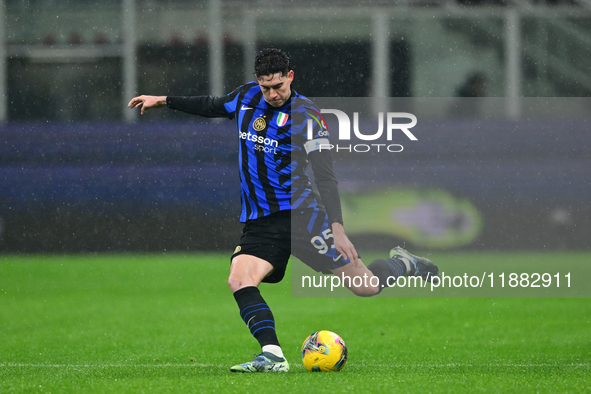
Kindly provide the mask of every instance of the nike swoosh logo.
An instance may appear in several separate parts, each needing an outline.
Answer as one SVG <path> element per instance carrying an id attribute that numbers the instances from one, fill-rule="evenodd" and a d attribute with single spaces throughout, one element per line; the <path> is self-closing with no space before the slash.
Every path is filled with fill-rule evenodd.
<path id="1" fill-rule="evenodd" d="M 251 110 L 255 108 L 248 107 L 244 105 L 242 105 L 241 110 Z"/>
<path id="2" fill-rule="evenodd" d="M 252 320 L 253 319 L 257 316 L 256 315 L 252 317 L 251 317 L 246 324 L 249 329 L 250 329 L 250 323 Z"/>

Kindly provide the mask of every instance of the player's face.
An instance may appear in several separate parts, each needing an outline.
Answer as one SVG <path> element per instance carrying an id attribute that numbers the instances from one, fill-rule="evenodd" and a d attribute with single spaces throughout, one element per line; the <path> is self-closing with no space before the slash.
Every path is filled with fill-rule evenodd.
<path id="1" fill-rule="evenodd" d="M 262 91 L 266 102 L 274 107 L 281 107 L 288 101 L 291 94 L 291 89 L 290 87 L 294 77 L 294 71 L 289 71 L 287 75 L 283 77 L 282 73 L 276 73 L 272 75 L 257 77 L 257 79 Z"/>

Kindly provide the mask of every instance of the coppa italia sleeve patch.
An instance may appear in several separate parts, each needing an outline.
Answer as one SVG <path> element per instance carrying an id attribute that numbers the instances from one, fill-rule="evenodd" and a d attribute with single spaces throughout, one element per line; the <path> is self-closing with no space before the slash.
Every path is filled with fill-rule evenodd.
<path id="1" fill-rule="evenodd" d="M 307 154 L 324 149 L 329 150 L 333 147 L 330 145 L 330 141 L 326 138 L 320 138 L 318 139 L 308 140 L 304 145 L 304 150 L 305 148 Z"/>

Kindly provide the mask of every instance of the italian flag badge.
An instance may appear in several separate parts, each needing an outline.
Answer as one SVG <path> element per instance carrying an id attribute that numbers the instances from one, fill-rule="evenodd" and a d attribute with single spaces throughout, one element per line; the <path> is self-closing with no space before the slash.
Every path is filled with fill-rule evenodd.
<path id="1" fill-rule="evenodd" d="M 277 117 L 277 125 L 281 127 L 282 126 L 283 126 L 287 123 L 288 117 L 288 115 L 284 113 L 280 112 L 279 113 Z"/>

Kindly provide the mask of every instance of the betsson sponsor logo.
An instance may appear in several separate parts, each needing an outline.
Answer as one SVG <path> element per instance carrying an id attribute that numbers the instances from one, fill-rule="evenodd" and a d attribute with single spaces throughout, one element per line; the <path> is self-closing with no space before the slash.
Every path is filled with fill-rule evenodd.
<path id="1" fill-rule="evenodd" d="M 257 151 L 261 151 L 267 153 L 276 153 L 278 145 L 278 141 L 276 140 L 257 135 L 258 134 L 253 134 L 249 131 L 250 132 L 239 132 L 239 137 L 244 140 L 253 142 L 255 143 L 254 150 Z"/>

